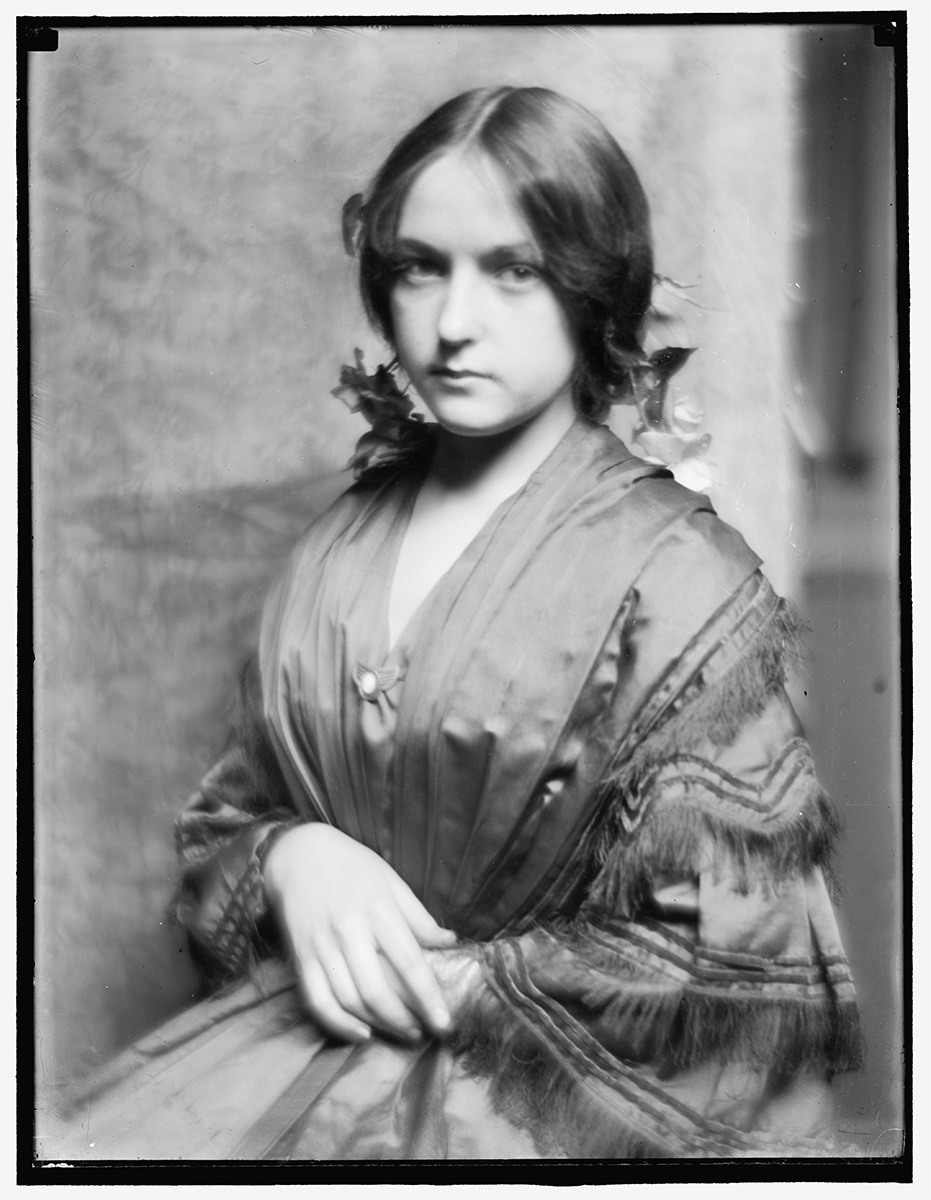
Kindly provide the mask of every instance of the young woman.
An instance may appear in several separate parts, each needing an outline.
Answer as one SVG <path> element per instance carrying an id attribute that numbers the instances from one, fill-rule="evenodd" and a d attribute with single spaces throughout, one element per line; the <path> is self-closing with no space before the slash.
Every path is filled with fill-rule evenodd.
<path id="1" fill-rule="evenodd" d="M 654 278 L 647 205 L 633 168 L 606 129 L 577 104 L 542 89 L 485 88 L 446 103 L 400 142 L 349 219 L 367 308 L 433 420 L 418 423 L 390 370 L 345 369 L 342 390 L 373 423 L 355 457 L 357 481 L 308 531 L 266 605 L 257 660 L 246 676 L 236 739 L 179 818 L 183 880 L 179 912 L 205 967 L 225 988 L 121 1056 L 81 1107 L 81 1158 L 414 1158 L 768 1156 L 832 1153 L 829 1078 L 858 1064 L 859 1040 L 854 993 L 824 880 L 836 826 L 782 683 L 796 649 L 796 626 L 739 535 L 717 519 L 707 501 L 632 454 L 601 424 L 609 405 L 656 380 L 659 359 L 646 360 L 641 341 Z"/>

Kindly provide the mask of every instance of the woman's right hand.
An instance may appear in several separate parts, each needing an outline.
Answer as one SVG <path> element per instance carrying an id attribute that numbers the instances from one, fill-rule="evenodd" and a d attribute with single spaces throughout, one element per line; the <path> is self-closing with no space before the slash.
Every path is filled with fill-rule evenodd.
<path id="1" fill-rule="evenodd" d="M 450 1027 L 450 1013 L 435 975 L 423 952 L 425 948 L 448 949 L 456 944 L 456 934 L 439 926 L 393 869 L 375 853 L 328 824 L 312 823 L 291 828 L 272 846 L 265 864 L 265 886 L 291 947 L 305 999 L 312 1015 L 332 1034 L 353 1041 L 366 1040 L 374 1028 L 405 1039 L 416 1040 L 425 1028 L 440 1035 Z"/>

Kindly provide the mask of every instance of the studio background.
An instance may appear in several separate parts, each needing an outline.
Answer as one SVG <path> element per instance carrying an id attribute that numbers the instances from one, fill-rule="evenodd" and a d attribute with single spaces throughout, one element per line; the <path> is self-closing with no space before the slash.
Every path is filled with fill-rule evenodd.
<path id="1" fill-rule="evenodd" d="M 329 394 L 355 345 L 375 364 L 386 352 L 366 326 L 338 226 L 342 201 L 365 185 L 396 138 L 441 101 L 467 88 L 489 83 L 553 86 L 601 116 L 631 156 L 652 203 L 658 272 L 674 282 L 656 295 L 669 317 L 660 341 L 700 347 L 676 382 L 705 408 L 714 504 L 760 554 L 775 586 L 798 601 L 812 628 L 810 660 L 794 691 L 822 776 L 845 822 L 840 919 L 862 999 L 868 1066 L 842 1083 L 843 1127 L 871 1154 L 899 1153 L 902 1122 L 902 912 L 895 290 L 892 49 L 874 47 L 871 26 L 602 26 L 592 27 L 381 28 L 105 27 L 62 29 L 57 53 L 28 55 L 29 245 L 31 264 L 35 673 L 36 1016 L 39 1134 L 63 1087 L 193 999 L 197 984 L 182 936 L 169 918 L 175 875 L 172 828 L 178 810 L 222 748 L 237 673 L 253 641 L 263 594 L 300 530 L 349 480 L 341 470 L 364 426 Z"/>

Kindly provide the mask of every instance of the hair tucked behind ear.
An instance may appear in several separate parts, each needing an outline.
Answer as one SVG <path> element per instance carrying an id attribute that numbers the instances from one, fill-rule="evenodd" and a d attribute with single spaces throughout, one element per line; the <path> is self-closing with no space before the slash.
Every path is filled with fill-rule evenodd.
<path id="1" fill-rule="evenodd" d="M 574 394 L 578 410 L 595 420 L 603 419 L 611 403 L 630 395 L 635 367 L 643 362 L 642 331 L 653 285 L 653 259 L 647 200 L 633 166 L 604 125 L 576 102 L 543 88 L 488 87 L 467 92 L 443 104 L 402 139 L 379 170 L 359 215 L 360 285 L 366 308 L 375 325 L 393 342 L 390 295 L 394 277 L 393 246 L 401 206 L 414 179 L 432 162 L 453 149 L 472 148 L 487 155 L 499 168 L 504 182 L 538 242 L 550 283 L 572 321 L 579 348 Z"/>

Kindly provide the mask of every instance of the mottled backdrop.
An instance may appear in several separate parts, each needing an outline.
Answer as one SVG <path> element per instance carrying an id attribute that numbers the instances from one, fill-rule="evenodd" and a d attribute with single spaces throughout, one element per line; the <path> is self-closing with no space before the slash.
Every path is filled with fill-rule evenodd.
<path id="1" fill-rule="evenodd" d="M 29 232 L 32 266 L 35 561 L 38 1078 L 45 1097 L 187 1002 L 196 984 L 183 941 L 166 916 L 174 880 L 172 824 L 176 812 L 223 744 L 226 702 L 254 632 L 262 594 L 296 534 L 347 479 L 339 472 L 362 428 L 328 392 L 356 344 L 375 362 L 384 352 L 366 328 L 338 231 L 341 203 L 365 182 L 398 135 L 449 95 L 485 83 L 541 84 L 565 91 L 600 115 L 629 152 L 652 200 L 659 272 L 686 285 L 668 341 L 702 347 L 681 374 L 681 388 L 705 406 L 716 504 L 760 552 L 778 588 L 800 596 L 810 543 L 799 465 L 810 422 L 787 348 L 798 304 L 800 57 L 796 34 L 785 27 L 321 28 L 95 28 L 62 30 L 58 53 L 29 56 Z"/>

